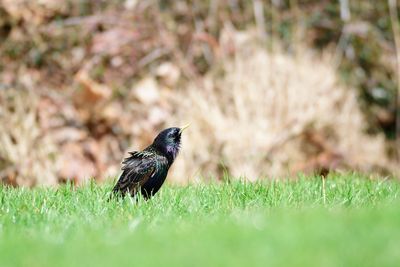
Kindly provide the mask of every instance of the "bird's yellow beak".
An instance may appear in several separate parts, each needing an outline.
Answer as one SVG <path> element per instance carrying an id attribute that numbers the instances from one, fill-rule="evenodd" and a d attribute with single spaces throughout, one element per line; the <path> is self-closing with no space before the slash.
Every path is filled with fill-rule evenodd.
<path id="1" fill-rule="evenodd" d="M 190 126 L 190 123 L 189 123 L 181 127 L 180 128 L 180 133 L 181 133 L 187 128 Z"/>

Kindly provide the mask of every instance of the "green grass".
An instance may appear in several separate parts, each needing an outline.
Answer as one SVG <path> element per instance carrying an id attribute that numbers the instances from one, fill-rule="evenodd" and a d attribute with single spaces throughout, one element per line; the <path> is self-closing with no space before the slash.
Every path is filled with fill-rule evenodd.
<path id="1" fill-rule="evenodd" d="M 238 182 L 180 187 L 165 186 L 153 199 L 147 202 L 140 200 L 136 203 L 128 198 L 119 202 L 107 202 L 105 195 L 111 189 L 111 185 L 97 185 L 92 183 L 77 189 L 67 185 L 57 189 L 19 189 L 0 187 L 0 266 L 218 266 L 400 266 L 400 185 L 397 181 L 370 180 L 354 174 L 331 177 L 326 182 L 326 204 L 321 193 L 321 180 L 317 178 L 302 178 L 296 181 L 248 183 Z"/>

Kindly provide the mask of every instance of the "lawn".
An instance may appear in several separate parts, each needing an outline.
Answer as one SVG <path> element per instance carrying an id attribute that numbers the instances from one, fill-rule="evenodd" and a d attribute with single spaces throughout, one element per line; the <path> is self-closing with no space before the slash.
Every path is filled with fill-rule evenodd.
<path id="1" fill-rule="evenodd" d="M 67 185 L 54 189 L 23 189 L 0 187 L 0 266 L 205 266 L 400 266 L 400 183 L 386 179 L 368 179 L 355 174 L 329 176 L 326 182 L 326 198 L 323 197 L 321 179 L 317 177 L 301 177 L 294 181 L 264 181 L 256 183 L 234 182 L 215 183 L 182 187 L 166 186 L 152 199 L 146 202 L 141 199 L 137 202 L 127 198 L 122 201 L 107 201 L 107 193 L 111 188 L 112 184 L 98 185 L 93 182 L 78 188 Z"/>

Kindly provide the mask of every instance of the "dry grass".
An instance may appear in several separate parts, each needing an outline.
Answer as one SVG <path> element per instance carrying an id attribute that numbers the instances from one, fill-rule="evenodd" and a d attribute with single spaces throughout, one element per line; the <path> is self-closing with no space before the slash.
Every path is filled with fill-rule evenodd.
<path id="1" fill-rule="evenodd" d="M 175 182 L 212 176 L 221 178 L 226 172 L 235 176 L 246 175 L 251 181 L 258 177 L 292 175 L 298 171 L 317 171 L 323 173 L 333 169 L 357 169 L 362 171 L 395 170 L 385 152 L 383 136 L 370 137 L 364 134 L 365 121 L 359 109 L 354 89 L 345 88 L 337 82 L 335 65 L 329 55 L 322 58 L 299 45 L 304 41 L 311 46 L 339 33 L 342 25 L 330 11 L 337 5 L 307 4 L 283 6 L 255 1 L 243 1 L 236 7 L 224 2 L 172 2 L 166 5 L 156 1 L 125 1 L 109 2 L 69 0 L 63 2 L 51 0 L 32 1 L 24 0 L 3 0 L 0 5 L 0 100 L 0 180 L 17 185 L 55 184 L 59 181 L 71 180 L 79 184 L 92 177 L 100 180 L 117 175 L 124 152 L 145 148 L 161 128 L 192 122 L 191 129 L 186 133 L 182 153 L 175 165 L 171 176 Z M 367 40 L 371 51 L 370 67 L 364 69 L 355 56 L 352 69 L 358 68 L 361 72 L 350 76 L 349 83 L 370 89 L 387 80 L 383 87 L 391 88 L 391 54 L 390 44 L 372 34 L 360 39 L 355 32 L 355 39 L 337 50 L 345 65 L 348 54 L 360 54 L 357 49 L 352 53 L 344 53 L 347 46 L 356 48 Z M 389 127 L 393 120 L 389 103 L 375 122 Z M 353 16 L 375 30 L 375 17 L 380 17 L 381 11 L 373 12 L 367 22 L 354 11 Z M 275 39 L 281 40 L 286 50 L 295 50 L 290 56 L 277 48 L 267 51 L 264 44 L 279 46 Z M 321 12 L 323 19 L 307 27 L 310 10 Z M 256 25 L 257 31 L 236 32 L 233 27 L 244 29 Z M 320 30 L 327 20 L 333 29 Z M 299 26 L 287 24 L 287 18 Z M 336 37 L 327 43 L 336 45 Z M 370 4 L 366 4 L 362 10 L 369 10 Z M 362 74 L 371 72 L 371 78 Z"/>
<path id="2" fill-rule="evenodd" d="M 0 124 L 2 128 L 0 132 L 0 179 L 6 179 L 7 183 L 15 185 L 32 186 L 37 184 L 46 185 L 53 185 L 57 183 L 56 170 L 57 166 L 56 161 L 57 153 L 57 149 L 45 134 L 43 129 L 39 125 L 38 121 L 37 98 L 32 92 L 9 89 L 7 90 L 0 90 Z"/>
<path id="3" fill-rule="evenodd" d="M 270 52 L 258 45 L 251 33 L 237 33 L 229 31 L 222 35 L 234 45 L 236 52 L 234 58 L 226 57 L 219 66 L 215 67 L 214 72 L 204 77 L 202 88 L 192 86 L 172 96 L 176 101 L 178 117 L 172 119 L 170 125 L 177 121 L 192 122 L 191 128 L 185 135 L 183 147 L 183 156 L 178 160 L 171 176 L 176 180 L 186 180 L 185 177 L 195 180 L 202 176 L 221 175 L 226 171 L 236 176 L 245 176 L 252 180 L 265 176 L 283 176 L 299 170 L 307 170 L 307 161 L 325 153 L 337 159 L 335 164 L 327 163 L 327 168 L 354 168 L 365 172 L 377 168 L 387 168 L 388 164 L 383 136 L 370 137 L 364 133 L 365 121 L 358 106 L 355 91 L 344 87 L 338 82 L 332 60 L 328 56 L 324 57 L 311 54 L 309 50 L 304 49 L 294 57 L 277 50 Z M 309 137 L 310 133 L 321 136 L 323 144 L 322 149 Z"/>
<path id="4" fill-rule="evenodd" d="M 313 54 L 307 49 L 298 49 L 296 55 L 289 55 L 276 48 L 271 52 L 264 48 L 253 31 L 239 32 L 226 27 L 216 45 L 216 60 L 214 66 L 207 74 L 187 83 L 180 90 L 162 88 L 162 83 L 149 74 L 157 97 L 149 103 L 125 99 L 110 99 L 109 95 L 103 97 L 107 102 L 105 107 L 100 105 L 98 112 L 94 112 L 93 104 L 83 106 L 102 118 L 88 122 L 78 116 L 72 116 L 80 128 L 67 127 L 64 132 L 67 140 L 57 142 L 54 137 L 57 129 L 47 129 L 42 126 L 58 116 L 42 114 L 50 107 L 60 108 L 55 104 L 38 108 L 39 97 L 29 90 L 2 90 L 0 96 L 0 124 L 4 127 L 0 134 L 0 178 L 11 184 L 31 186 L 38 184 L 53 185 L 62 178 L 83 181 L 93 176 L 100 179 L 111 174 L 116 176 L 119 165 L 118 159 L 122 158 L 122 143 L 129 140 L 129 150 L 141 148 L 150 143 L 158 128 L 191 122 L 191 126 L 184 136 L 182 154 L 174 165 L 170 178 L 175 182 L 187 182 L 212 177 L 222 177 L 226 173 L 236 177 L 245 176 L 252 181 L 266 176 L 277 177 L 292 175 L 298 171 L 313 171 L 323 169 L 356 169 L 362 171 L 386 170 L 397 171 L 391 164 L 385 152 L 385 142 L 383 136 L 370 137 L 364 133 L 365 121 L 359 108 L 354 90 L 343 87 L 337 80 L 334 64 L 329 55 L 323 56 Z M 142 83 L 137 84 L 146 101 L 149 92 Z M 63 169 L 71 169 L 76 172 L 61 175 Z M 63 118 L 58 124 L 62 128 L 68 124 Z M 68 109 L 77 108 L 66 101 Z M 80 136 L 81 131 L 84 137 L 73 138 L 74 133 Z M 132 94 L 136 97 L 136 89 L 132 89 Z M 119 128 L 114 132 L 108 129 Z M 38 85 L 25 86 L 32 88 Z M 114 174 L 105 170 L 113 170 Z"/>

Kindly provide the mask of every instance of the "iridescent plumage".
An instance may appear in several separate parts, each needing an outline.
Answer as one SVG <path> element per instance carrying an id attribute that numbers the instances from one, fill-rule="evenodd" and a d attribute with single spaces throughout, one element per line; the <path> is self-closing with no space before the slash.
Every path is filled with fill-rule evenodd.
<path id="1" fill-rule="evenodd" d="M 147 199 L 154 195 L 160 189 L 166 178 L 169 169 L 179 152 L 181 141 L 181 133 L 185 127 L 180 128 L 175 127 L 166 129 L 159 133 L 159 134 L 151 145 L 142 151 L 129 152 L 130 156 L 124 159 L 122 163 L 122 173 L 118 181 L 113 189 L 113 194 L 124 196 L 127 192 L 133 197 L 140 191 L 144 198 Z"/>

